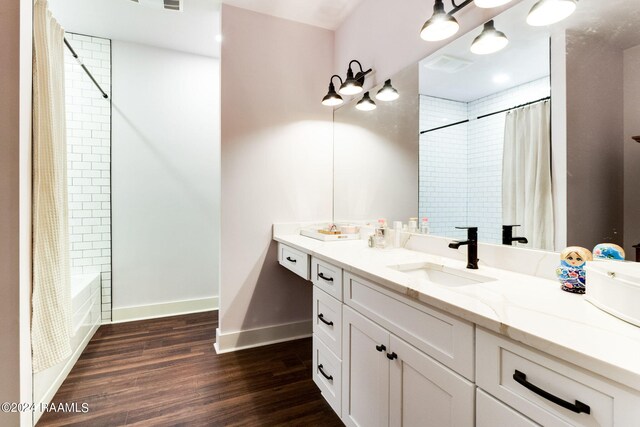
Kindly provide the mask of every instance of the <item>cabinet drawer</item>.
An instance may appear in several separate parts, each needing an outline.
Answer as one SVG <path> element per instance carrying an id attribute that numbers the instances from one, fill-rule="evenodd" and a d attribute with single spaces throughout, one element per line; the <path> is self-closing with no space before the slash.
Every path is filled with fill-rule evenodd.
<path id="1" fill-rule="evenodd" d="M 342 334 L 342 303 L 324 292 L 314 285 L 313 292 L 313 298 L 314 302 L 313 309 L 313 334 L 317 337 L 339 358 L 341 358 Z"/>
<path id="2" fill-rule="evenodd" d="M 341 301 L 342 301 L 343 284 L 343 276 L 342 269 L 312 257 L 311 278 L 312 282 L 326 293 Z"/>
<path id="3" fill-rule="evenodd" d="M 345 304 L 347 304 L 415 347 L 472 381 L 474 377 L 474 324 L 455 318 L 445 313 L 404 297 L 375 284 L 345 272 L 344 277 L 345 286 L 344 297 Z"/>
<path id="4" fill-rule="evenodd" d="M 305 253 L 281 243 L 278 243 L 278 260 L 281 265 L 290 270 L 304 279 L 308 281 L 310 277 L 309 266 L 309 255 Z"/>
<path id="5" fill-rule="evenodd" d="M 495 427 L 499 426 L 518 427 L 540 427 L 540 425 L 530 420 L 506 405 L 490 396 L 481 390 L 477 388 L 476 403 L 476 427 Z"/>
<path id="6" fill-rule="evenodd" d="M 320 389 L 324 398 L 331 406 L 338 416 L 341 416 L 342 369 L 341 362 L 323 343 L 318 337 L 314 335 L 313 340 L 313 380 Z"/>
<path id="7" fill-rule="evenodd" d="M 477 385 L 492 395 L 538 423 L 547 427 L 560 426 L 581 426 L 598 427 L 638 425 L 640 418 L 640 393 L 639 393 L 575 366 L 495 334 L 477 329 Z"/>

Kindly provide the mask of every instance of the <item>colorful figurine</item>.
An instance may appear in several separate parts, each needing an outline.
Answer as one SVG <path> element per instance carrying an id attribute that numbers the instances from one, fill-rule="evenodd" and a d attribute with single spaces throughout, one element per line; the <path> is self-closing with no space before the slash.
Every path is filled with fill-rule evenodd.
<path id="1" fill-rule="evenodd" d="M 626 256 L 625 252 L 623 248 L 615 244 L 609 243 L 603 243 L 596 246 L 593 251 L 593 255 L 594 259 L 615 260 L 619 260 L 624 261 Z"/>
<path id="2" fill-rule="evenodd" d="M 557 276 L 562 286 L 562 290 L 572 293 L 584 294 L 586 290 L 586 274 L 584 267 L 587 261 L 593 261 L 592 253 L 587 249 L 580 247 L 567 247 L 561 254 L 561 265 L 556 271 Z"/>

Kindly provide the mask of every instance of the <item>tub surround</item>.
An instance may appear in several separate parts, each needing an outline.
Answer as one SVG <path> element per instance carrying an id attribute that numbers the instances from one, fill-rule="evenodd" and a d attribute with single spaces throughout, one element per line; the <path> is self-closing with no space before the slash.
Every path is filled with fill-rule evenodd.
<path id="1" fill-rule="evenodd" d="M 58 390 L 67 377 L 89 342 L 101 324 L 101 281 L 99 273 L 75 275 L 71 276 L 71 291 L 73 316 L 71 344 L 73 352 L 67 359 L 48 369 L 34 374 L 33 383 L 34 403 L 50 403 Z M 38 421 L 42 413 L 37 410 L 34 414 L 34 423 Z"/>
<path id="2" fill-rule="evenodd" d="M 442 310 L 487 329 L 591 371 L 636 390 L 640 389 L 640 329 L 603 312 L 586 301 L 584 297 L 563 292 L 554 277 L 558 259 L 557 254 L 484 244 L 479 244 L 479 274 L 496 279 L 490 282 L 455 287 L 422 283 L 417 279 L 391 267 L 412 263 L 430 263 L 464 271 L 472 271 L 466 269 L 466 253 L 462 250 L 451 250 L 447 246 L 451 239 L 428 236 L 403 234 L 403 247 L 383 250 L 369 248 L 365 240 L 336 242 L 323 242 L 301 236 L 295 232 L 301 225 L 274 225 L 274 240 L 338 267 L 388 289 Z"/>

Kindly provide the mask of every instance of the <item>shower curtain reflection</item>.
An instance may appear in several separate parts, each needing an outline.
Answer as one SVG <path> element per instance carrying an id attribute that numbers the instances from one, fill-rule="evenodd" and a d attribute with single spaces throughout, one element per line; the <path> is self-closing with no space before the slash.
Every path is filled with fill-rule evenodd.
<path id="1" fill-rule="evenodd" d="M 505 127 L 502 182 L 502 204 L 504 224 L 518 224 L 522 227 L 520 231 L 529 241 L 529 246 L 535 249 L 554 250 L 554 226 L 551 169 L 550 102 L 546 101 L 507 112 Z"/>

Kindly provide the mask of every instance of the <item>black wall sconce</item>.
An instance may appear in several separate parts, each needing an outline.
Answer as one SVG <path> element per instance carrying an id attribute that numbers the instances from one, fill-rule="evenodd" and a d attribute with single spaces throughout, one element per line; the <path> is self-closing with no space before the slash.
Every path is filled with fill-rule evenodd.
<path id="1" fill-rule="evenodd" d="M 330 82 L 327 95 L 323 98 L 322 103 L 323 105 L 332 107 L 340 105 L 344 102 L 342 97 L 336 92 L 335 87 L 333 83 L 333 79 L 337 77 L 340 81 L 341 86 L 344 83 L 339 75 L 333 75 L 330 80 Z"/>
<path id="2" fill-rule="evenodd" d="M 473 3 L 480 8 L 492 8 L 504 5 L 513 0 L 465 0 L 459 4 L 454 0 L 450 0 L 452 7 L 450 11 L 446 12 L 443 0 L 435 0 L 432 16 L 424 24 L 420 32 L 421 38 L 427 41 L 440 41 L 451 37 L 459 31 L 459 25 L 454 15 L 461 10 Z M 547 26 L 563 20 L 570 16 L 575 10 L 577 6 L 577 0 L 540 0 L 531 9 L 527 17 L 527 23 L 532 26 Z M 506 46 L 508 42 L 507 37 L 501 32 L 495 29 L 493 19 L 485 24 L 483 32 L 476 39 L 471 48 L 472 53 L 485 54 L 497 52 Z"/>
<path id="3" fill-rule="evenodd" d="M 365 71 L 364 71 L 362 66 L 360 62 L 356 60 L 349 61 L 349 64 L 346 79 L 342 84 L 339 90 L 340 94 L 349 96 L 353 95 L 357 95 L 363 91 L 363 86 L 365 79 L 366 75 L 373 71 L 371 68 Z M 360 69 L 361 70 L 354 75 L 352 67 L 353 63 L 357 64 Z"/>
<path id="4" fill-rule="evenodd" d="M 322 105 L 333 107 L 341 105 L 344 101 L 341 95 L 349 96 L 356 95 L 362 92 L 366 76 L 373 71 L 371 68 L 365 71 L 360 62 L 356 60 L 349 61 L 349 65 L 345 81 L 338 75 L 333 75 L 330 80 L 327 94 L 322 98 Z M 390 79 L 387 79 L 381 89 L 377 92 L 376 97 L 377 100 L 386 102 L 393 101 L 399 98 L 398 92 L 392 85 Z M 371 98 L 369 92 L 366 92 L 356 105 L 357 109 L 363 111 L 371 111 L 377 108 L 376 104 Z M 340 82 L 340 86 L 337 92 L 336 87 L 333 82 L 336 77 Z M 352 65 L 356 63 L 360 70 L 354 74 Z"/>

